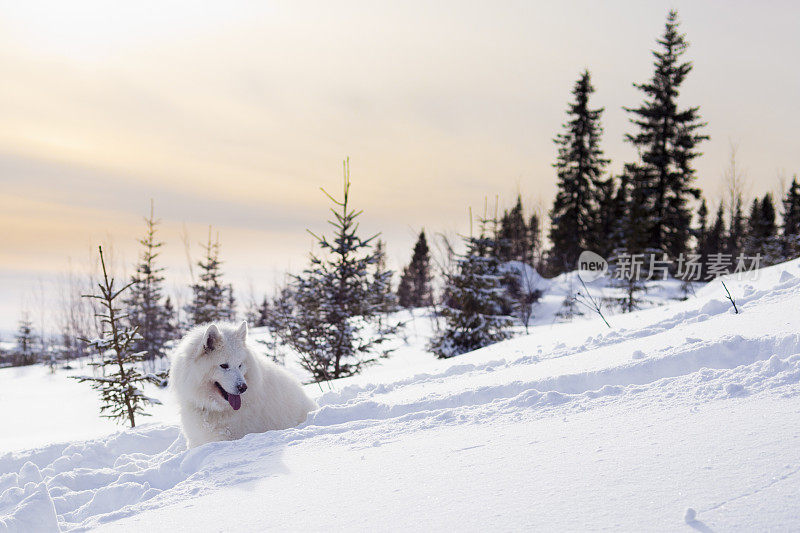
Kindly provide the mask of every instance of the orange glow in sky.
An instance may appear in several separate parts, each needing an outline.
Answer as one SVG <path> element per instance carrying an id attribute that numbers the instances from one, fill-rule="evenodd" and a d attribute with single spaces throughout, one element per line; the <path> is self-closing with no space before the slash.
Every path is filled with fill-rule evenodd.
<path id="1" fill-rule="evenodd" d="M 21 310 L 34 305 L 29 295 L 39 283 L 51 284 L 71 263 L 81 265 L 97 242 L 112 240 L 129 272 L 151 197 L 161 219 L 169 286 L 185 284 L 188 274 L 181 236 L 184 226 L 196 244 L 212 224 L 219 230 L 227 273 L 239 290 L 266 291 L 284 271 L 301 269 L 313 241 L 304 230 L 325 231 L 328 203 L 318 189 L 338 190 L 341 160 L 350 155 L 354 203 L 364 210 L 364 231 L 383 231 L 392 267 L 406 263 L 418 229 L 452 232 L 468 230 L 467 207 L 480 210 L 486 197 L 509 205 L 519 191 L 530 207 L 548 211 L 555 189 L 553 136 L 559 131 L 574 80 L 588 66 L 595 86 L 594 106 L 605 106 L 603 146 L 615 172 L 636 155 L 622 140 L 629 127 L 622 106 L 635 106 L 641 98 L 632 85 L 651 76 L 651 52 L 669 7 L 677 7 L 691 46 L 686 57 L 695 63 L 680 98 L 684 105 L 699 105 L 710 137 L 697 164 L 698 184 L 712 204 L 719 202 L 731 141 L 739 146 L 739 162 L 747 173 L 750 195 L 778 189 L 779 179 L 800 171 L 797 124 L 800 119 L 797 27 L 800 4 L 785 2 L 436 2 L 124 2 L 3 2 L 0 12 L 0 228 L 0 331 L 12 330 Z"/>

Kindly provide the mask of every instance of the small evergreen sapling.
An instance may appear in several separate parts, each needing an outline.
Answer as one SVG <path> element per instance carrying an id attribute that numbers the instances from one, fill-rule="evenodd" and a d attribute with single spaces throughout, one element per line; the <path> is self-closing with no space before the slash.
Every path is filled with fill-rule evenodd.
<path id="1" fill-rule="evenodd" d="M 504 298 L 504 289 L 502 285 L 502 274 L 496 257 L 490 252 L 494 246 L 492 239 L 482 236 L 477 238 L 471 237 L 467 238 L 468 251 L 458 259 L 456 271 L 446 277 L 445 300 L 440 310 L 446 325 L 431 341 L 429 349 L 440 358 L 450 358 L 500 341 L 510 337 L 508 329 L 513 322 L 512 318 L 503 314 Z"/>
<path id="2" fill-rule="evenodd" d="M 500 220 L 497 238 L 497 256 L 501 262 L 517 261 L 531 265 L 532 257 L 536 244 L 532 242 L 530 229 L 525 221 L 521 196 L 518 195 L 516 203 L 510 210 L 506 210 Z"/>
<path id="3" fill-rule="evenodd" d="M 220 245 L 218 235 L 216 240 L 212 242 L 212 229 L 209 228 L 208 243 L 202 245 L 206 256 L 196 264 L 200 269 L 199 281 L 191 285 L 192 293 L 192 300 L 186 310 L 192 325 L 208 323 L 220 320 L 226 320 L 230 321 L 235 319 L 235 300 L 232 287 L 223 285 L 221 267 L 222 263 L 219 258 Z"/>
<path id="4" fill-rule="evenodd" d="M 141 388 L 144 383 L 161 384 L 166 375 L 142 374 L 139 370 L 139 363 L 145 359 L 146 352 L 137 352 L 132 349 L 133 343 L 141 338 L 137 332 L 138 326 L 127 327 L 122 324 L 125 316 L 117 306 L 115 300 L 135 282 L 132 282 L 118 290 L 114 289 L 114 278 L 109 279 L 101 246 L 99 251 L 103 277 L 102 283 L 98 283 L 100 294 L 87 295 L 84 297 L 98 300 L 101 310 L 97 315 L 102 327 L 101 337 L 92 340 L 82 339 L 98 352 L 99 359 L 88 364 L 102 370 L 102 376 L 74 376 L 81 382 L 89 382 L 93 388 L 99 392 L 102 404 L 100 410 L 101 416 L 121 422 L 126 421 L 134 428 L 136 415 L 148 416 L 143 407 L 149 404 L 161 404 L 159 400 L 146 396 Z"/>
<path id="5" fill-rule="evenodd" d="M 149 218 L 145 218 L 146 234 L 139 242 L 144 247 L 135 271 L 131 278 L 131 289 L 124 301 L 128 313 L 127 324 L 138 326 L 138 336 L 133 342 L 132 350 L 147 352 L 147 360 L 165 357 L 165 346 L 173 333 L 170 323 L 172 319 L 171 312 L 166 307 L 163 297 L 164 268 L 157 265 L 156 261 L 163 243 L 158 240 L 156 236 L 159 220 L 155 219 L 152 201 Z"/>
<path id="6" fill-rule="evenodd" d="M 264 345 L 267 349 L 267 354 L 275 363 L 284 365 L 286 355 L 286 345 L 292 345 L 290 340 L 291 336 L 291 324 L 293 324 L 294 298 L 292 287 L 287 284 L 279 287 L 271 303 L 265 298 L 260 309 L 262 324 L 267 330 L 268 336 L 264 339 L 257 340 L 257 342 Z"/>
<path id="7" fill-rule="evenodd" d="M 21 366 L 36 364 L 37 356 L 33 350 L 33 346 L 35 339 L 35 335 L 32 323 L 27 313 L 25 313 L 19 323 L 16 339 L 16 349 L 13 362 L 14 366 Z"/>
<path id="8" fill-rule="evenodd" d="M 430 254 L 424 230 L 420 234 L 414 248 L 412 258 L 408 266 L 406 266 L 401 277 L 398 289 L 399 304 L 405 308 L 425 307 L 432 305 L 432 293 L 431 284 L 432 278 L 430 264 Z"/>
<path id="9" fill-rule="evenodd" d="M 291 289 L 293 305 L 282 332 L 285 340 L 300 354 L 301 364 L 317 382 L 356 374 L 366 365 L 392 352 L 385 345 L 400 326 L 385 319 L 388 298 L 393 296 L 389 290 L 392 271 L 376 268 L 381 259 L 373 243 L 378 235 L 363 239 L 359 236 L 357 218 L 361 212 L 351 209 L 349 202 L 350 181 L 348 159 L 344 163 L 344 195 L 341 201 L 325 193 L 337 207 L 332 210 L 335 219 L 330 221 L 334 229 L 333 238 L 315 236 L 325 256 L 311 255 L 311 264 L 301 275 L 294 277 Z"/>
<path id="10" fill-rule="evenodd" d="M 573 277 L 568 275 L 568 280 L 567 291 L 561 305 L 555 315 L 557 318 L 568 322 L 573 320 L 577 316 L 583 315 L 578 305 L 580 303 L 578 299 L 579 292 L 574 289 Z"/>

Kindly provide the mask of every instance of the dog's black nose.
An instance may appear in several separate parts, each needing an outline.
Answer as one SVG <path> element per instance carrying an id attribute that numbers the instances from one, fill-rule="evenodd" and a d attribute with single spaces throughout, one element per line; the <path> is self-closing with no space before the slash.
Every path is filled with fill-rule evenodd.
<path id="1" fill-rule="evenodd" d="M 245 392 L 247 389 L 247 385 L 243 383 L 237 386 L 238 391 L 240 394 Z"/>

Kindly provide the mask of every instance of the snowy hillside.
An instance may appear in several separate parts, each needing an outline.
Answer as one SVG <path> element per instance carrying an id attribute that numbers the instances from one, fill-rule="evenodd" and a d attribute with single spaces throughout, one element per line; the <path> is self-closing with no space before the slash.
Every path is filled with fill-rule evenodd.
<path id="1" fill-rule="evenodd" d="M 187 452 L 167 394 L 149 425 L 108 435 L 113 428 L 93 422 L 96 405 L 88 388 L 40 368 L 0 370 L 0 418 L 4 449 L 17 450 L 0 456 L 0 531 L 62 531 L 91 528 L 126 531 L 391 530 L 530 530 L 727 531 L 800 530 L 800 260 L 762 270 L 758 280 L 726 280 L 742 313 L 734 314 L 719 282 L 710 283 L 689 300 L 613 318 L 611 330 L 590 314 L 575 323 L 554 323 L 541 317 L 530 334 L 443 362 L 422 351 L 430 322 L 419 316 L 409 324 L 410 343 L 384 364 L 359 376 L 308 389 L 321 406 L 300 428 L 247 436 L 241 441 L 214 443 Z"/>

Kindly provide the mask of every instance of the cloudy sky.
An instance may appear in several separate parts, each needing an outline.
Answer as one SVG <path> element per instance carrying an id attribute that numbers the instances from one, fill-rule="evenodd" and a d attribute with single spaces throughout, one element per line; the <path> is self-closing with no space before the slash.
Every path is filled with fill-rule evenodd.
<path id="1" fill-rule="evenodd" d="M 196 254 L 210 223 L 219 233 L 228 275 L 244 297 L 250 286 L 264 292 L 286 271 L 300 269 L 313 242 L 305 229 L 324 231 L 327 205 L 319 187 L 339 191 L 342 158 L 350 156 L 354 203 L 364 210 L 363 229 L 383 232 L 393 267 L 405 263 L 417 231 L 466 232 L 469 206 L 481 211 L 485 197 L 509 204 L 519 191 L 530 205 L 547 209 L 554 193 L 554 144 L 573 82 L 584 67 L 591 70 L 596 91 L 594 105 L 606 107 L 604 147 L 615 171 L 635 154 L 621 141 L 629 126 L 621 106 L 641 101 L 632 84 L 651 75 L 651 51 L 669 8 L 677 8 L 691 44 L 687 57 L 696 65 L 681 94 L 683 105 L 699 105 L 712 139 L 697 164 L 699 184 L 713 202 L 718 201 L 731 143 L 739 145 L 738 158 L 748 177 L 750 195 L 778 189 L 778 178 L 800 171 L 799 121 L 799 2 L 530 2 L 126 2 L 79 2 L 0 2 L 0 41 L 0 330 L 12 330 L 22 309 L 35 310 L 67 269 L 84 269 L 97 242 L 113 243 L 116 263 L 129 271 L 151 197 L 161 220 L 170 287 L 184 284 L 189 276 L 181 234 L 186 229 Z"/>

